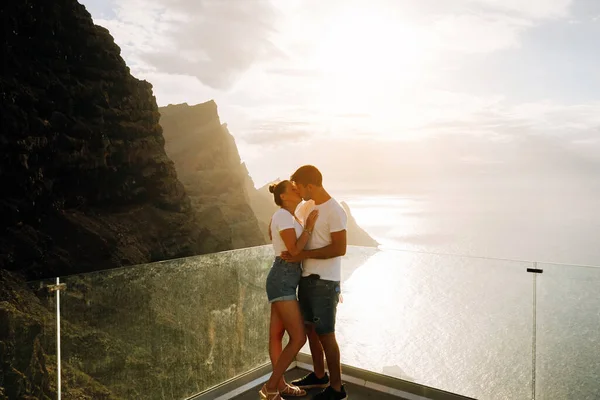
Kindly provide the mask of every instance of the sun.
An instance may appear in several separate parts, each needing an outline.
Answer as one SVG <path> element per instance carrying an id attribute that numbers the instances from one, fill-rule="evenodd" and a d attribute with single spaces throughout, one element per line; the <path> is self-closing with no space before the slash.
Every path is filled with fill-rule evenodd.
<path id="1" fill-rule="evenodd" d="M 415 26 L 395 15 L 389 15 L 384 8 L 346 8 L 332 18 L 323 38 L 316 47 L 315 63 L 323 75 L 322 90 L 322 100 L 326 108 L 332 113 L 368 113 L 378 116 L 390 115 L 390 108 L 422 80 L 428 58 L 426 38 Z"/>

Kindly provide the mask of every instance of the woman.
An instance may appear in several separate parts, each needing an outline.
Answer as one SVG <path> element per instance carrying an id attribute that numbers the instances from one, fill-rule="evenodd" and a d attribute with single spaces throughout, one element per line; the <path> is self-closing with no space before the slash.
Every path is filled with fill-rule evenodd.
<path id="1" fill-rule="evenodd" d="M 301 263 L 288 263 L 278 256 L 285 251 L 295 255 L 301 252 L 308 241 L 318 216 L 318 211 L 313 211 L 307 219 L 304 228 L 294 214 L 295 210 L 302 200 L 292 183 L 288 179 L 275 184 L 270 185 L 269 190 L 274 196 L 274 201 L 281 208 L 274 213 L 269 228 L 276 256 L 272 267 L 267 278 L 266 285 L 267 294 L 271 307 L 269 338 L 269 353 L 273 367 L 273 373 L 267 382 L 261 389 L 259 393 L 263 400 L 281 400 L 281 394 L 288 396 L 306 396 L 306 391 L 286 383 L 282 376 L 306 341 L 306 337 L 304 325 L 296 295 L 296 289 L 302 274 Z M 282 351 L 282 340 L 285 330 L 289 336 L 289 342 Z"/>

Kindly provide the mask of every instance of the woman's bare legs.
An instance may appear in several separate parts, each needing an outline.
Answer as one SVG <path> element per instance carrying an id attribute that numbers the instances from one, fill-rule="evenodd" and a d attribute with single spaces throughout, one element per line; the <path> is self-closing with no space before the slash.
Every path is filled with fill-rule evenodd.
<path id="1" fill-rule="evenodd" d="M 273 308 L 273 304 L 271 304 L 271 316 L 270 320 L 269 341 L 269 353 L 270 359 L 274 369 L 276 364 L 282 351 L 282 341 L 285 331 L 283 323 L 279 317 L 277 312 Z M 278 389 L 281 390 L 286 386 L 286 383 L 283 376 L 278 384 Z"/>
<path id="2" fill-rule="evenodd" d="M 302 347 L 306 342 L 306 335 L 303 321 L 298 302 L 294 300 L 276 302 L 271 304 L 271 325 L 269 339 L 269 351 L 273 368 L 273 372 L 266 385 L 269 390 L 276 390 L 284 387 L 283 375 Z M 279 326 L 283 326 L 284 330 L 288 332 L 289 337 L 289 341 L 285 348 L 281 351 L 281 341 L 283 334 Z M 276 356 L 279 351 L 279 357 Z"/>

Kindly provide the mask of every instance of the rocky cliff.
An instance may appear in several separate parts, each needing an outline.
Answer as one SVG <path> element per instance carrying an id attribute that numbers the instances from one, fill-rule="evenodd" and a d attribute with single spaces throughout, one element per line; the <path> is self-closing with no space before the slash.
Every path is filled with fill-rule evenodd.
<path id="1" fill-rule="evenodd" d="M 349 245 L 372 247 L 376 247 L 380 244 L 374 239 L 365 231 L 358 224 L 353 216 L 350 208 L 346 202 L 342 201 L 340 203 L 346 212 L 348 217 L 348 221 L 347 240 Z"/>
<path id="2" fill-rule="evenodd" d="M 166 155 L 157 106 L 150 83 L 133 78 L 120 55 L 120 50 L 107 30 L 93 24 L 90 14 L 76 0 L 36 1 L 9 1 L 0 4 L 2 67 L 0 81 L 0 275 L 0 398 L 21 399 L 55 398 L 56 380 L 52 350 L 52 309 L 45 296 L 36 296 L 20 280 L 62 275 L 187 256 L 230 248 L 232 239 L 213 240 L 211 232 L 198 219 L 172 162 Z M 65 388 L 86 387 L 69 398 L 111 398 L 110 394 L 75 365 L 65 365 Z M 86 344 L 94 335 L 83 324 L 75 334 L 88 335 L 79 342 Z M 228 223 L 223 216 L 213 215 L 213 224 Z M 80 293 L 71 289 L 70 294 L 74 299 Z M 103 351 L 101 342 L 93 350 Z"/>
<path id="3" fill-rule="evenodd" d="M 258 189 L 255 189 L 254 184 L 251 180 L 248 184 L 248 189 L 250 204 L 258 220 L 262 232 L 264 232 L 267 241 L 271 242 L 269 235 L 269 226 L 270 220 L 274 212 L 277 210 L 278 206 L 274 203 L 273 194 L 269 192 L 268 187 L 270 183 L 263 186 Z"/>
<path id="4" fill-rule="evenodd" d="M 192 207 L 196 212 L 203 227 L 211 232 L 211 237 L 221 249 L 240 248 L 266 244 L 265 237 L 249 204 L 248 183 L 251 179 L 245 166 L 241 161 L 234 138 L 229 132 L 226 125 L 221 123 L 215 102 L 211 101 L 189 107 L 187 104 L 171 105 L 159 108 L 161 116 L 160 123 L 163 128 L 166 143 L 165 148 L 168 155 L 174 162 L 178 175 L 191 199 Z"/>
<path id="5" fill-rule="evenodd" d="M 32 291 L 28 289 L 18 277 L 5 270 L 0 269 L 0 399 L 47 399 L 56 398 L 56 384 L 55 359 L 47 355 L 53 345 L 52 340 L 53 336 L 52 314 Z"/>
<path id="6" fill-rule="evenodd" d="M 209 231 L 198 223 L 182 184 L 178 181 L 173 163 L 165 153 L 158 109 L 150 83 L 133 78 L 120 55 L 120 50 L 107 30 L 93 24 L 90 14 L 74 0 L 50 1 L 7 1 L 1 6 L 3 67 L 0 82 L 1 93 L 0 178 L 2 193 L 0 200 L 0 268 L 22 271 L 30 278 L 86 271 L 209 252 L 223 247 L 211 241 Z"/>

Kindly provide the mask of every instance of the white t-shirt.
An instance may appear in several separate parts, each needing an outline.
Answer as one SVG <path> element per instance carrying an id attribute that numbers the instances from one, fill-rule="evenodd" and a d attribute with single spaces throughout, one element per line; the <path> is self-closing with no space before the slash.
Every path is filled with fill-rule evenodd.
<path id="1" fill-rule="evenodd" d="M 279 208 L 273 215 L 270 228 L 271 232 L 273 246 L 276 256 L 280 256 L 281 253 L 288 250 L 279 232 L 288 229 L 294 228 L 296 233 L 296 239 L 302 234 L 303 228 L 293 215 L 286 210 Z"/>
<path id="2" fill-rule="evenodd" d="M 332 198 L 323 204 L 317 205 L 311 200 L 300 204 L 296 210 L 296 215 L 304 225 L 304 222 L 312 210 L 317 209 L 319 213 L 313 232 L 309 239 L 305 249 L 310 250 L 324 247 L 332 243 L 331 236 L 331 232 L 338 232 L 347 229 L 347 216 L 345 210 L 335 199 Z M 307 276 L 311 274 L 319 274 L 322 280 L 341 281 L 341 262 L 342 256 L 328 259 L 307 259 L 303 261 L 303 276 Z"/>

